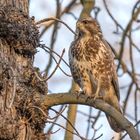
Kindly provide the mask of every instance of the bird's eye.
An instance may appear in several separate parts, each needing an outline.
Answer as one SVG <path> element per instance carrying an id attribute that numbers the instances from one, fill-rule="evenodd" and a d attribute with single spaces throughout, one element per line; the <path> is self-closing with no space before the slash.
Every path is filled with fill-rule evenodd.
<path id="1" fill-rule="evenodd" d="M 86 20 L 82 21 L 84 24 L 88 24 L 88 22 L 89 21 Z"/>

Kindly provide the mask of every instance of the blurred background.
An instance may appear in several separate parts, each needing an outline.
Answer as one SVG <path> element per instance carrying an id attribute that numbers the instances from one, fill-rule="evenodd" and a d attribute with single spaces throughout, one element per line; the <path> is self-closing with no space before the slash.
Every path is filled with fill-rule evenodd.
<path id="1" fill-rule="evenodd" d="M 121 100 L 120 101 L 121 106 L 126 118 L 132 122 L 140 132 L 140 65 L 140 17 L 139 12 L 136 16 L 136 20 L 132 18 L 135 14 L 140 8 L 140 1 L 136 0 L 119 0 L 115 1 L 109 0 L 95 0 L 95 6 L 90 15 L 95 18 L 96 17 L 100 24 L 104 37 L 111 45 L 116 54 L 115 62 L 117 66 L 121 63 L 120 67 L 118 69 L 118 74 Z M 83 8 L 80 0 L 30 0 L 30 5 L 29 9 L 30 13 L 30 16 L 34 16 L 36 21 L 51 17 L 57 17 L 63 21 L 71 28 L 75 31 L 75 26 Z M 120 134 L 116 134 L 110 127 L 107 121 L 104 113 L 96 109 L 81 105 L 78 105 L 76 119 L 75 127 L 79 134 L 86 139 L 94 139 L 100 136 L 100 140 L 118 140 L 126 133 Z M 45 45 L 53 50 L 58 54 L 61 55 L 63 49 L 65 48 L 64 60 L 68 63 L 68 52 L 70 45 L 74 38 L 74 34 L 69 30 L 62 24 L 54 21 L 49 21 L 44 24 L 39 26 L 40 36 L 40 43 Z M 49 94 L 53 93 L 57 93 L 68 92 L 72 85 L 72 77 L 66 75 L 58 68 L 54 75 L 48 80 L 48 84 Z M 47 75 L 50 75 L 56 66 L 56 64 L 51 55 L 44 50 L 39 47 L 35 56 L 34 66 L 39 68 L 42 74 L 47 72 Z M 47 133 L 50 140 L 64 140 L 65 130 L 60 126 L 47 123 L 44 132 Z M 65 128 L 66 126 L 66 120 L 61 115 L 57 119 L 56 123 L 61 125 Z M 69 67 L 63 62 L 61 62 L 60 67 L 69 75 L 71 75 Z M 68 104 L 64 110 L 62 114 L 67 118 Z M 52 117 L 56 115 L 54 111 L 50 111 L 48 115 Z M 54 109 L 58 111 L 60 110 L 61 106 L 54 107 Z M 57 55 L 53 54 L 57 61 L 59 61 L 59 57 Z M 76 140 L 80 140 L 80 138 L 75 135 L 74 138 Z M 130 139 L 127 135 L 123 140 L 128 140 Z M 49 135 L 49 131 L 50 127 L 53 134 Z"/>

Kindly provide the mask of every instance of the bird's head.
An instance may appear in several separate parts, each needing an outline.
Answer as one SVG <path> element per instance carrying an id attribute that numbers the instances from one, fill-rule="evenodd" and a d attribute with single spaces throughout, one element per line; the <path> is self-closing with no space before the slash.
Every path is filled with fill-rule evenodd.
<path id="1" fill-rule="evenodd" d="M 80 35 L 93 35 L 91 36 L 97 35 L 101 36 L 102 35 L 100 27 L 97 21 L 94 19 L 90 17 L 82 19 L 81 19 L 77 21 L 76 28 L 77 26 L 77 31 L 79 34 Z"/>

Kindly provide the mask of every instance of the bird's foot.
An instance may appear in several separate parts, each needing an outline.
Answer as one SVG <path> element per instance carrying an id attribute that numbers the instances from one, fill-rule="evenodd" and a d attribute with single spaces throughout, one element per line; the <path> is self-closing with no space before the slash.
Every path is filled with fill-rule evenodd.
<path id="1" fill-rule="evenodd" d="M 93 94 L 95 95 L 88 95 L 86 98 L 86 102 L 91 99 L 95 100 L 98 99 L 102 99 L 103 101 L 103 96 L 102 96 L 98 94 Z M 84 93 L 83 92 L 83 94 L 84 94 Z"/>
<path id="2" fill-rule="evenodd" d="M 86 94 L 82 91 L 77 91 L 75 92 L 77 95 L 77 99 L 81 96 L 79 95 Z"/>
<path id="3" fill-rule="evenodd" d="M 96 94 L 94 95 L 93 96 L 94 100 L 99 99 L 103 99 L 103 96 Z"/>
<path id="4" fill-rule="evenodd" d="M 94 99 L 94 96 L 90 96 L 92 95 L 86 97 L 86 102 L 89 100 Z"/>

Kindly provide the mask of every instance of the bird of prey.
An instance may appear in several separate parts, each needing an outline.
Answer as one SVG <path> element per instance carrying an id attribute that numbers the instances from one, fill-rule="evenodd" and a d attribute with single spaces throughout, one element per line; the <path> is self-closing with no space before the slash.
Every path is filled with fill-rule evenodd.
<path id="1" fill-rule="evenodd" d="M 119 103 L 120 96 L 119 91 L 118 80 L 116 71 L 116 67 L 114 63 L 114 57 L 110 47 L 103 37 L 100 27 L 97 21 L 90 17 L 88 17 L 78 20 L 76 24 L 77 37 L 75 39 L 71 44 L 69 51 L 69 59 L 70 69 L 74 80 L 80 87 L 84 93 L 90 97 L 94 97 L 95 99 L 101 97 L 103 98 L 103 100 L 112 106 L 116 109 L 122 114 Z M 106 116 L 111 127 L 114 131 L 118 132 L 122 131 L 122 129 L 112 117 L 107 114 L 106 115 Z"/>

